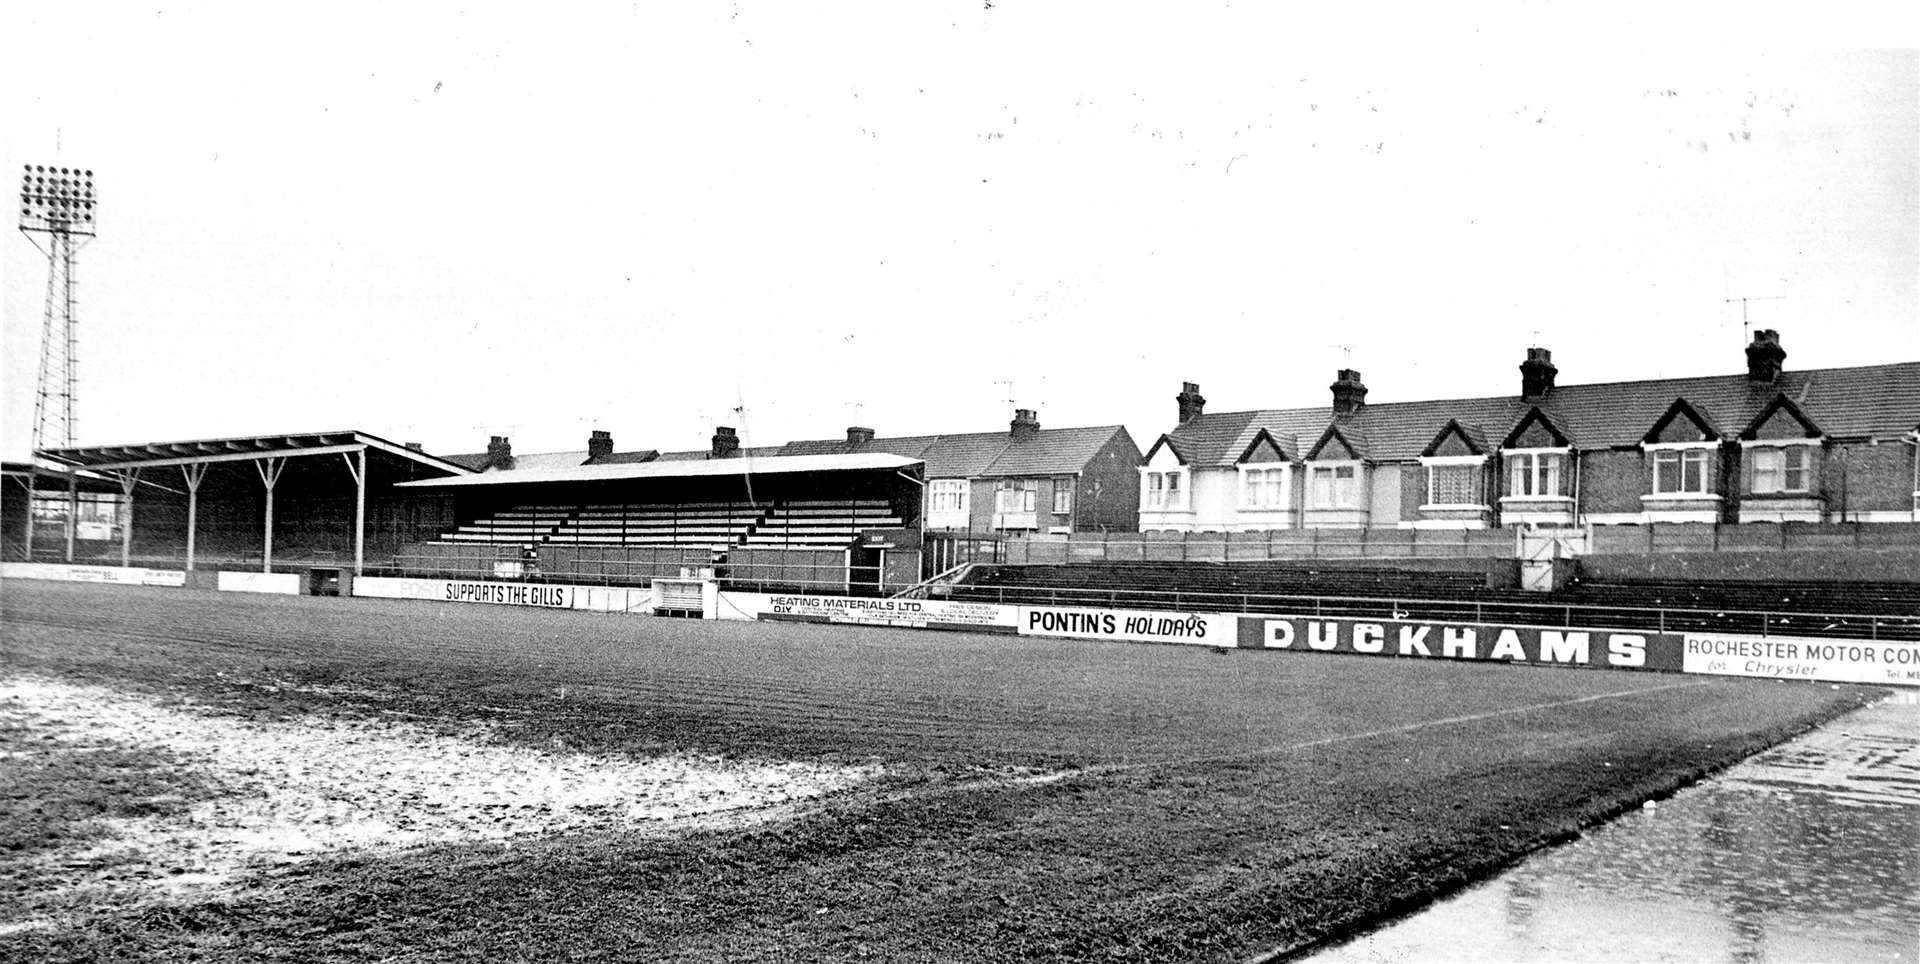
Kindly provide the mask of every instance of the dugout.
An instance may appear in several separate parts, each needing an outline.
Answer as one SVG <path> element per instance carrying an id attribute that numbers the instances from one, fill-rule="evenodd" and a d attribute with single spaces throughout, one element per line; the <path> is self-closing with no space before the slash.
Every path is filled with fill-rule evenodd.
<path id="1" fill-rule="evenodd" d="M 537 580 L 610 585 L 647 585 L 655 578 L 679 578 L 685 570 L 710 569 L 728 587 L 871 594 L 903 589 L 918 582 L 923 525 L 924 462 L 883 452 L 831 455 L 755 456 L 505 470 L 404 482 L 395 491 L 438 499 L 451 520 L 444 530 L 405 548 L 393 559 L 397 575 Z"/>
<path id="2" fill-rule="evenodd" d="M 360 431 L 341 431 L 49 449 L 35 454 L 76 477 L 103 480 L 122 496 L 117 544 L 72 545 L 60 556 L 64 561 L 171 569 L 241 569 L 306 575 L 315 567 L 357 574 L 372 560 L 387 560 L 403 546 L 441 530 L 452 521 L 442 500 L 396 490 L 401 483 L 472 473 L 466 467 Z"/>
<path id="3" fill-rule="evenodd" d="M 0 489 L 0 558 L 11 561 L 64 559 L 70 552 L 85 559 L 98 555 L 118 544 L 124 499 L 120 485 L 112 479 L 85 472 L 71 472 L 35 462 L 0 462 L 3 485 Z"/>

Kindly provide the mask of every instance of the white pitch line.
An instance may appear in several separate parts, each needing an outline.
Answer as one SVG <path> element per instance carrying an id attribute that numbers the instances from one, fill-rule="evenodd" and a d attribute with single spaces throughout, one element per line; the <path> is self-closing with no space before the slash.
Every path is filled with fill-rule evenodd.
<path id="1" fill-rule="evenodd" d="M 1161 767 L 1217 762 L 1271 755 L 1341 743 L 1412 732 L 1426 728 L 1473 722 L 1494 718 L 1648 693 L 1707 685 L 1714 681 L 1702 680 L 1600 694 L 1473 714 L 1417 722 L 1389 728 L 1353 734 L 1338 735 L 1300 743 L 1278 745 L 1221 755 L 1113 764 L 1097 764 L 1074 772 L 1075 775 L 1102 773 Z"/>

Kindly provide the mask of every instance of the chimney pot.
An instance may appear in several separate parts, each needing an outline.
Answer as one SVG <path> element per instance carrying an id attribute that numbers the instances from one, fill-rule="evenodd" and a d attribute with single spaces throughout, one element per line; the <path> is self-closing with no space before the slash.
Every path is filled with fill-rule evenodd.
<path id="1" fill-rule="evenodd" d="M 1753 383 L 1772 384 L 1783 370 L 1783 363 L 1787 354 L 1780 344 L 1778 331 L 1770 330 L 1755 330 L 1752 341 L 1745 349 L 1748 366 L 1748 380 Z"/>
<path id="2" fill-rule="evenodd" d="M 1554 387 L 1557 367 L 1552 364 L 1550 350 L 1531 346 L 1527 351 L 1527 358 L 1519 367 L 1522 374 L 1522 398 L 1527 401 L 1540 401 L 1547 397 Z"/>
<path id="3" fill-rule="evenodd" d="M 1010 424 L 1011 436 L 1014 441 L 1022 441 L 1032 438 L 1038 434 L 1040 427 L 1035 410 L 1029 409 L 1016 409 L 1015 416 Z"/>
<path id="4" fill-rule="evenodd" d="M 488 447 L 486 468 L 512 469 L 516 463 L 511 451 L 509 436 L 492 436 Z"/>
<path id="5" fill-rule="evenodd" d="M 1364 406 L 1364 399 L 1368 390 L 1361 380 L 1361 375 L 1357 370 L 1340 369 L 1334 383 L 1330 386 L 1333 396 L 1333 409 L 1336 416 L 1355 414 Z"/>
<path id="6" fill-rule="evenodd" d="M 1192 382 L 1183 382 L 1182 392 L 1176 396 L 1179 424 L 1184 424 L 1201 415 L 1206 401 L 1199 393 L 1199 386 Z"/>
<path id="7" fill-rule="evenodd" d="M 587 445 L 587 452 L 589 461 L 606 457 L 612 454 L 613 448 L 613 442 L 609 431 L 597 430 L 592 430 Z"/>
<path id="8" fill-rule="evenodd" d="M 869 427 L 849 426 L 846 430 L 846 437 L 849 445 L 861 445 L 872 441 L 875 436 L 875 430 Z"/>
<path id="9" fill-rule="evenodd" d="M 710 458 L 715 459 L 731 458 L 737 455 L 739 444 L 735 429 L 731 427 L 721 426 L 716 428 L 711 440 L 712 444 Z"/>

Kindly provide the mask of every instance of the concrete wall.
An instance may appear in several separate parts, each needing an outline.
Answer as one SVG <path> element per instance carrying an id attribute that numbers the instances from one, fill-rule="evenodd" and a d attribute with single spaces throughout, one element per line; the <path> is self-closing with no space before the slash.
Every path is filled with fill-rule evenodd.
<path id="1" fill-rule="evenodd" d="M 1781 581 L 1861 583 L 1870 582 L 1920 583 L 1920 550 L 1813 550 L 1798 552 L 1666 552 L 1650 554 L 1606 554 L 1585 556 L 1576 561 L 1582 578 L 1596 582 L 1614 582 L 1655 579 L 1776 583 Z"/>

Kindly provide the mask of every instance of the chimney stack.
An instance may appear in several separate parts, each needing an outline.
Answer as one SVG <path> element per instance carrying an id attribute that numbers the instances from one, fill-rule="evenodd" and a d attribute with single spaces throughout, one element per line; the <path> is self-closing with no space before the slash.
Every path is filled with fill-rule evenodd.
<path id="1" fill-rule="evenodd" d="M 849 426 L 846 430 L 846 438 L 849 446 L 858 446 L 872 441 L 875 436 L 875 430 L 867 427 Z"/>
<path id="2" fill-rule="evenodd" d="M 1522 396 L 1524 401 L 1537 402 L 1545 399 L 1553 389 L 1557 368 L 1552 364 L 1550 350 L 1531 346 L 1527 351 L 1526 360 L 1518 367 L 1522 374 Z"/>
<path id="3" fill-rule="evenodd" d="M 408 450 L 416 452 L 424 452 L 423 443 L 417 442 L 405 442 L 403 447 Z"/>
<path id="4" fill-rule="evenodd" d="M 1182 392 L 1175 397 L 1178 404 L 1178 423 L 1183 425 L 1201 415 L 1206 401 L 1199 393 L 1199 386 L 1192 382 L 1184 382 Z"/>
<path id="5" fill-rule="evenodd" d="M 714 459 L 730 458 L 736 456 L 739 448 L 739 442 L 734 428 L 722 426 L 716 428 L 711 440 L 711 452 L 709 458 Z"/>
<path id="6" fill-rule="evenodd" d="M 605 458 L 613 453 L 613 442 L 609 432 L 600 430 L 591 430 L 587 446 L 588 461 Z"/>
<path id="7" fill-rule="evenodd" d="M 511 450 L 510 439 L 505 436 L 491 436 L 487 452 L 486 469 L 513 469 L 515 462 Z"/>
<path id="8" fill-rule="evenodd" d="M 1010 423 L 1012 441 L 1017 442 L 1027 440 L 1032 438 L 1038 434 L 1040 427 L 1035 411 L 1031 409 L 1016 409 L 1015 416 Z"/>
<path id="9" fill-rule="evenodd" d="M 1776 381 L 1783 368 L 1786 353 L 1780 344 L 1778 332 L 1774 330 L 1756 330 L 1752 342 L 1745 349 L 1747 360 L 1749 383 L 1770 384 Z"/>
<path id="10" fill-rule="evenodd" d="M 1361 375 L 1357 370 L 1343 369 L 1338 371 L 1336 381 L 1330 386 L 1333 396 L 1333 411 L 1336 416 L 1350 415 L 1359 411 L 1364 405 L 1364 399 L 1368 390 L 1361 380 Z"/>

